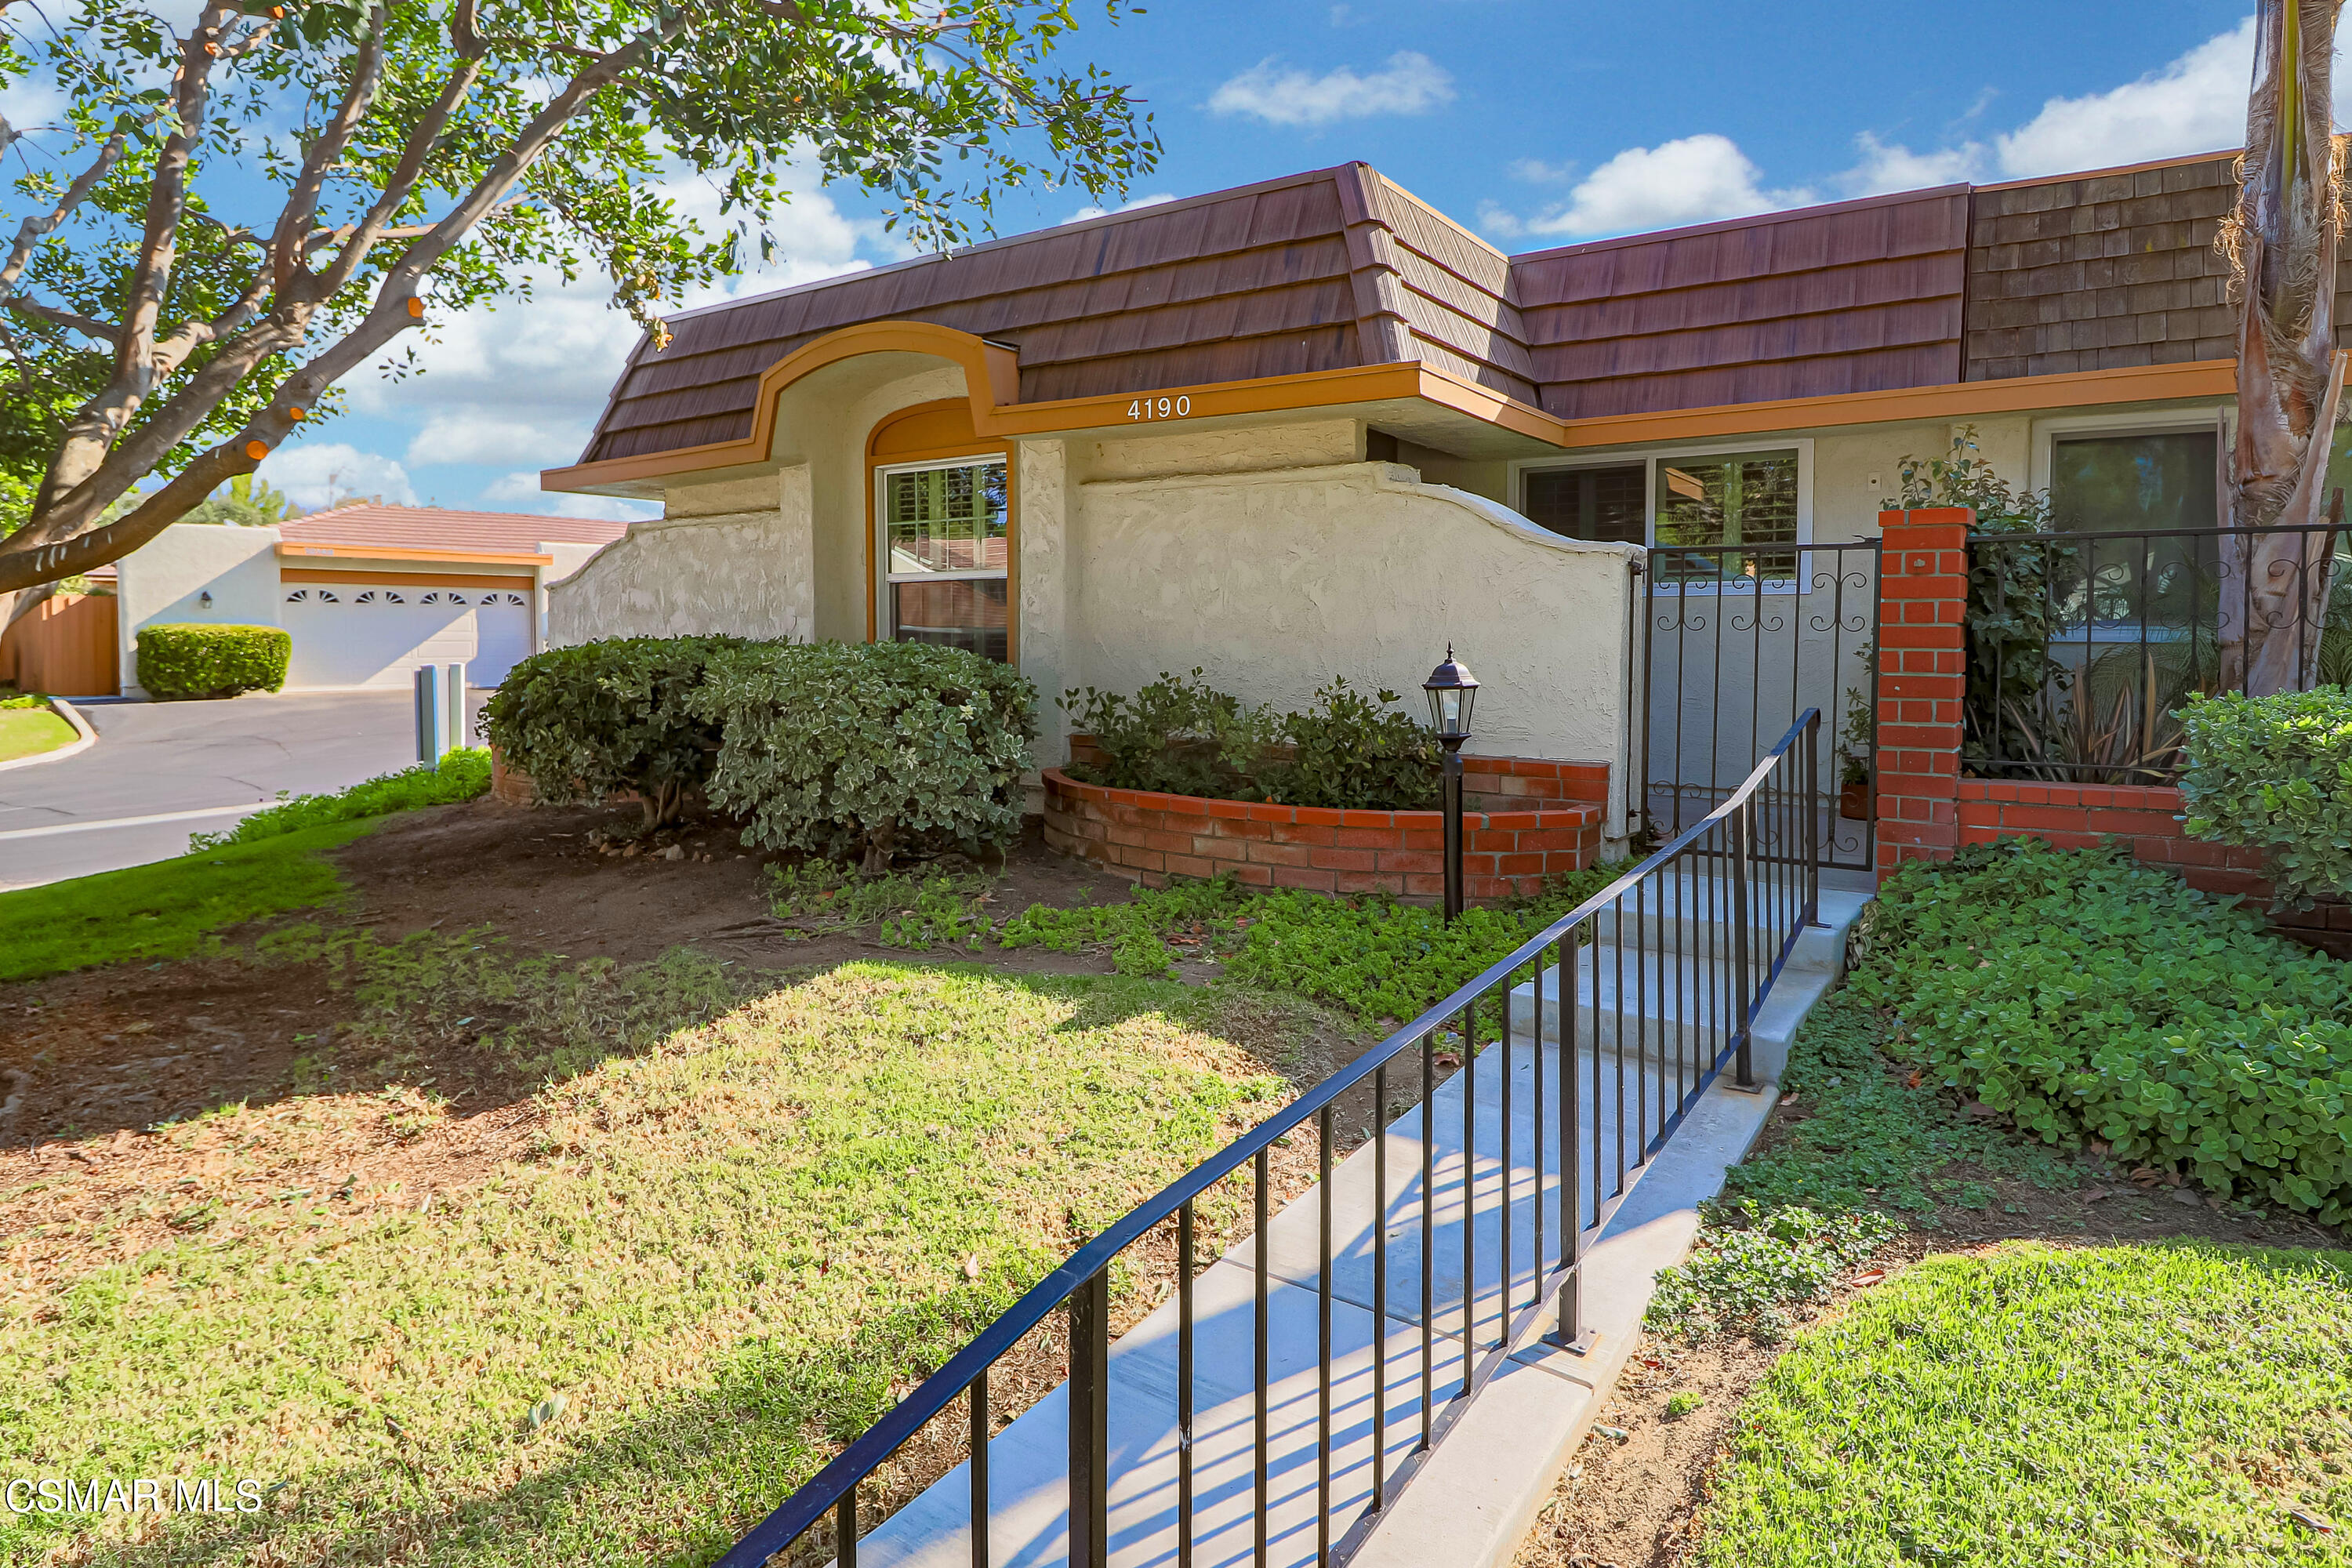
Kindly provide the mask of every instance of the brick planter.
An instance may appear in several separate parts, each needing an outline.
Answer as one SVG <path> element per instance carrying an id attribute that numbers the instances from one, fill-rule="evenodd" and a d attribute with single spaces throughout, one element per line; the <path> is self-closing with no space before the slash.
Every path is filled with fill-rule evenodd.
<path id="1" fill-rule="evenodd" d="M 1150 887 L 1230 872 L 1245 884 L 1335 893 L 1384 892 L 1420 902 L 1443 896 L 1443 816 L 1435 811 L 1373 811 L 1277 805 L 1111 788 L 1074 781 L 1057 768 L 1045 770 L 1045 837 L 1049 847 Z M 1599 858 L 1607 784 L 1605 765 L 1470 757 L 1465 760 L 1465 801 L 1494 808 L 1465 812 L 1465 891 L 1468 898 L 1488 900 L 1535 894 L 1548 877 L 1584 868 Z"/>
<path id="2" fill-rule="evenodd" d="M 2179 818 L 2184 808 L 2179 789 L 2166 786 L 2114 786 L 1968 778 L 1957 779 L 1958 842 L 1965 845 L 2032 835 L 2060 847 L 2084 847 L 2113 837 L 2127 844 L 2138 860 L 2173 869 L 2192 886 L 2211 893 L 2242 895 L 2281 934 L 2343 958 L 2352 958 L 2352 906 L 2326 901 L 2309 910 L 2267 910 L 2273 886 L 2263 875 L 2262 852 L 2189 838 Z"/>

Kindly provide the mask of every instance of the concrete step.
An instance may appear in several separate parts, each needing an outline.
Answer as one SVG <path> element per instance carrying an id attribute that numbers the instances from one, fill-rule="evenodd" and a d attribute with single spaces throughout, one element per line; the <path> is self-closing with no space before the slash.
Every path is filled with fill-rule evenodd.
<path id="1" fill-rule="evenodd" d="M 1647 929 L 1654 942 L 1617 942 L 1614 920 L 1601 921 L 1603 941 L 1579 952 L 1575 967 L 1579 1047 L 1641 1060 L 1678 1089 L 1694 1081 L 1733 1039 L 1737 1006 L 1727 992 L 1730 946 L 1721 923 L 1703 924 L 1699 917 L 1720 903 L 1719 894 L 1686 880 L 1661 888 L 1660 908 L 1625 921 L 1627 937 Z M 1752 1071 L 1761 1079 L 1778 1082 L 1798 1025 L 1842 972 L 1846 936 L 1870 895 L 1824 889 L 1820 895 L 1821 925 L 1803 929 L 1750 1034 Z M 1558 1044 L 1562 1038 L 1559 973 L 1555 965 L 1511 993 L 1512 1036 Z"/>

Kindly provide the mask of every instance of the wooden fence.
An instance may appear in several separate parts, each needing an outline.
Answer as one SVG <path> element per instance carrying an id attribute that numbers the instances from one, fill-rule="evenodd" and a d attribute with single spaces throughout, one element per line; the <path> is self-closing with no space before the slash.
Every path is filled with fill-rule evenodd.
<path id="1" fill-rule="evenodd" d="M 58 595 L 43 602 L 0 636 L 0 679 L 24 690 L 68 697 L 115 695 L 120 689 L 117 598 L 110 595 Z"/>

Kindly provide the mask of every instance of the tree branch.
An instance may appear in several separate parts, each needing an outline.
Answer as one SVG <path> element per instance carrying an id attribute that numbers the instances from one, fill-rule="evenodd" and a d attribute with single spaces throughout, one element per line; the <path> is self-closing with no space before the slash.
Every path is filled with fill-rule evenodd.
<path id="1" fill-rule="evenodd" d="M 422 175 L 433 146 L 481 74 L 486 63 L 481 58 L 467 58 L 452 73 L 431 109 L 420 117 L 379 196 L 359 226 L 347 226 L 340 254 L 319 279 L 319 298 L 331 298 L 347 283 L 369 250 L 381 239 Z"/>
<path id="2" fill-rule="evenodd" d="M 119 160 L 125 146 L 125 137 L 119 132 L 108 138 L 89 165 L 70 184 L 48 214 L 27 216 L 21 225 L 5 267 L 0 265 L 0 301 L 10 297 L 38 241 L 57 228 L 86 198 Z"/>
<path id="3" fill-rule="evenodd" d="M 119 342 L 119 329 L 110 323 L 79 315 L 16 292 L 0 300 L 0 306 L 21 315 L 79 332 L 97 341 L 111 344 Z"/>
<path id="4" fill-rule="evenodd" d="M 113 439 L 135 414 L 156 382 L 150 357 L 156 323 L 172 278 L 178 226 L 187 204 L 187 185 L 194 153 L 205 123 L 213 53 L 209 38 L 234 12 L 221 0 L 208 0 L 194 33 L 184 45 L 172 98 L 176 124 L 158 153 L 141 242 L 126 286 L 121 323 L 115 343 L 114 370 L 106 386 L 73 416 L 39 489 L 31 511 L 36 519 L 47 512 L 58 498 L 79 489 L 102 468 Z"/>
<path id="5" fill-rule="evenodd" d="M 308 247 L 297 241 L 309 234 L 329 169 L 340 159 L 373 102 L 381 78 L 383 11 L 380 5 L 371 12 L 373 25 L 355 57 L 352 80 L 330 121 L 305 156 L 269 242 L 270 271 L 277 289 L 287 289 L 298 270 L 307 270 Z"/>

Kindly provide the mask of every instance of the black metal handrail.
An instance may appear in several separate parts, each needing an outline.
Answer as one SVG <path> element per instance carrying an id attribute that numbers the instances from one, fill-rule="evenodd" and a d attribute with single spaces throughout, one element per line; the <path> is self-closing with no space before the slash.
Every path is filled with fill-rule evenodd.
<path id="1" fill-rule="evenodd" d="M 1486 1384 L 1558 1303 L 1553 1342 L 1578 1349 L 1582 1254 L 1724 1068 L 1751 1084 L 1750 1028 L 1765 997 L 1819 910 L 1818 855 L 1763 852 L 1768 837 L 1793 846 L 1819 828 L 1809 792 L 1818 757 L 1819 710 L 1807 710 L 1727 800 L 1600 892 L 1084 1245 L 737 1542 L 720 1568 L 757 1568 L 833 1515 L 839 1568 L 855 1568 L 859 1531 L 856 1484 L 968 1394 L 971 1561 L 991 1564 L 988 1371 L 1058 1309 L 1068 1310 L 1069 1562 L 1104 1568 L 1109 1551 L 1108 1394 L 1110 1263 L 1171 1218 L 1177 1228 L 1176 1563 L 1190 1568 L 1194 1550 L 1193 1279 L 1196 1199 L 1246 1167 L 1255 1180 L 1255 1559 L 1268 1562 L 1270 1149 L 1313 1121 L 1318 1136 L 1321 1177 L 1316 1561 L 1344 1563 Z M 1333 1107 L 1369 1080 L 1379 1119 L 1388 1116 L 1391 1063 L 1417 1049 L 1420 1073 L 1420 1429 L 1414 1451 L 1391 1469 L 1388 1452 L 1390 1137 L 1412 1112 L 1374 1138 L 1372 1492 L 1364 1514 L 1335 1537 L 1331 1496 Z M 1459 1028 L 1463 1115 L 1461 1385 L 1440 1408 L 1435 1395 L 1436 1058 L 1442 1035 Z M 1534 1047 L 1532 1176 L 1513 1164 L 1514 984 L 1532 966 L 1531 1015 L 1521 1043 Z M 1480 1017 L 1500 1016 L 1500 1176 L 1482 1183 L 1476 1165 Z M 1475 1235 L 1480 1187 L 1500 1185 L 1496 1329 L 1482 1344 Z M 1549 955 L 1557 993 L 1552 1026 L 1559 1164 L 1547 1168 L 1544 961 Z M 1515 1316 L 1512 1205 L 1529 1187 L 1534 1280 Z M 1579 968 L 1589 958 L 1593 971 L 1588 1108 Z M 1546 1265 L 1546 1193 L 1557 1184 L 1558 1232 Z M 1659 1017 L 1654 1050 L 1645 1003 L 1674 1002 Z M 1612 966 L 1612 1003 L 1602 1003 L 1602 954 Z M 1613 1142 L 1601 1112 L 1613 1107 Z M 1591 1110 L 1590 1147 L 1579 1129 Z"/>
<path id="2" fill-rule="evenodd" d="M 1969 538 L 1971 568 L 1970 647 L 1966 721 L 1967 763 L 1980 774 L 2092 784 L 2166 783 L 2179 772 L 2181 733 L 2173 712 L 2189 694 L 2245 691 L 2264 642 L 2282 637 L 2266 687 L 2301 689 L 2328 677 L 2319 668 L 2323 653 L 2352 674 L 2352 612 L 2337 524 L 1976 533 Z M 2266 546 L 2275 558 L 2256 565 Z"/>

